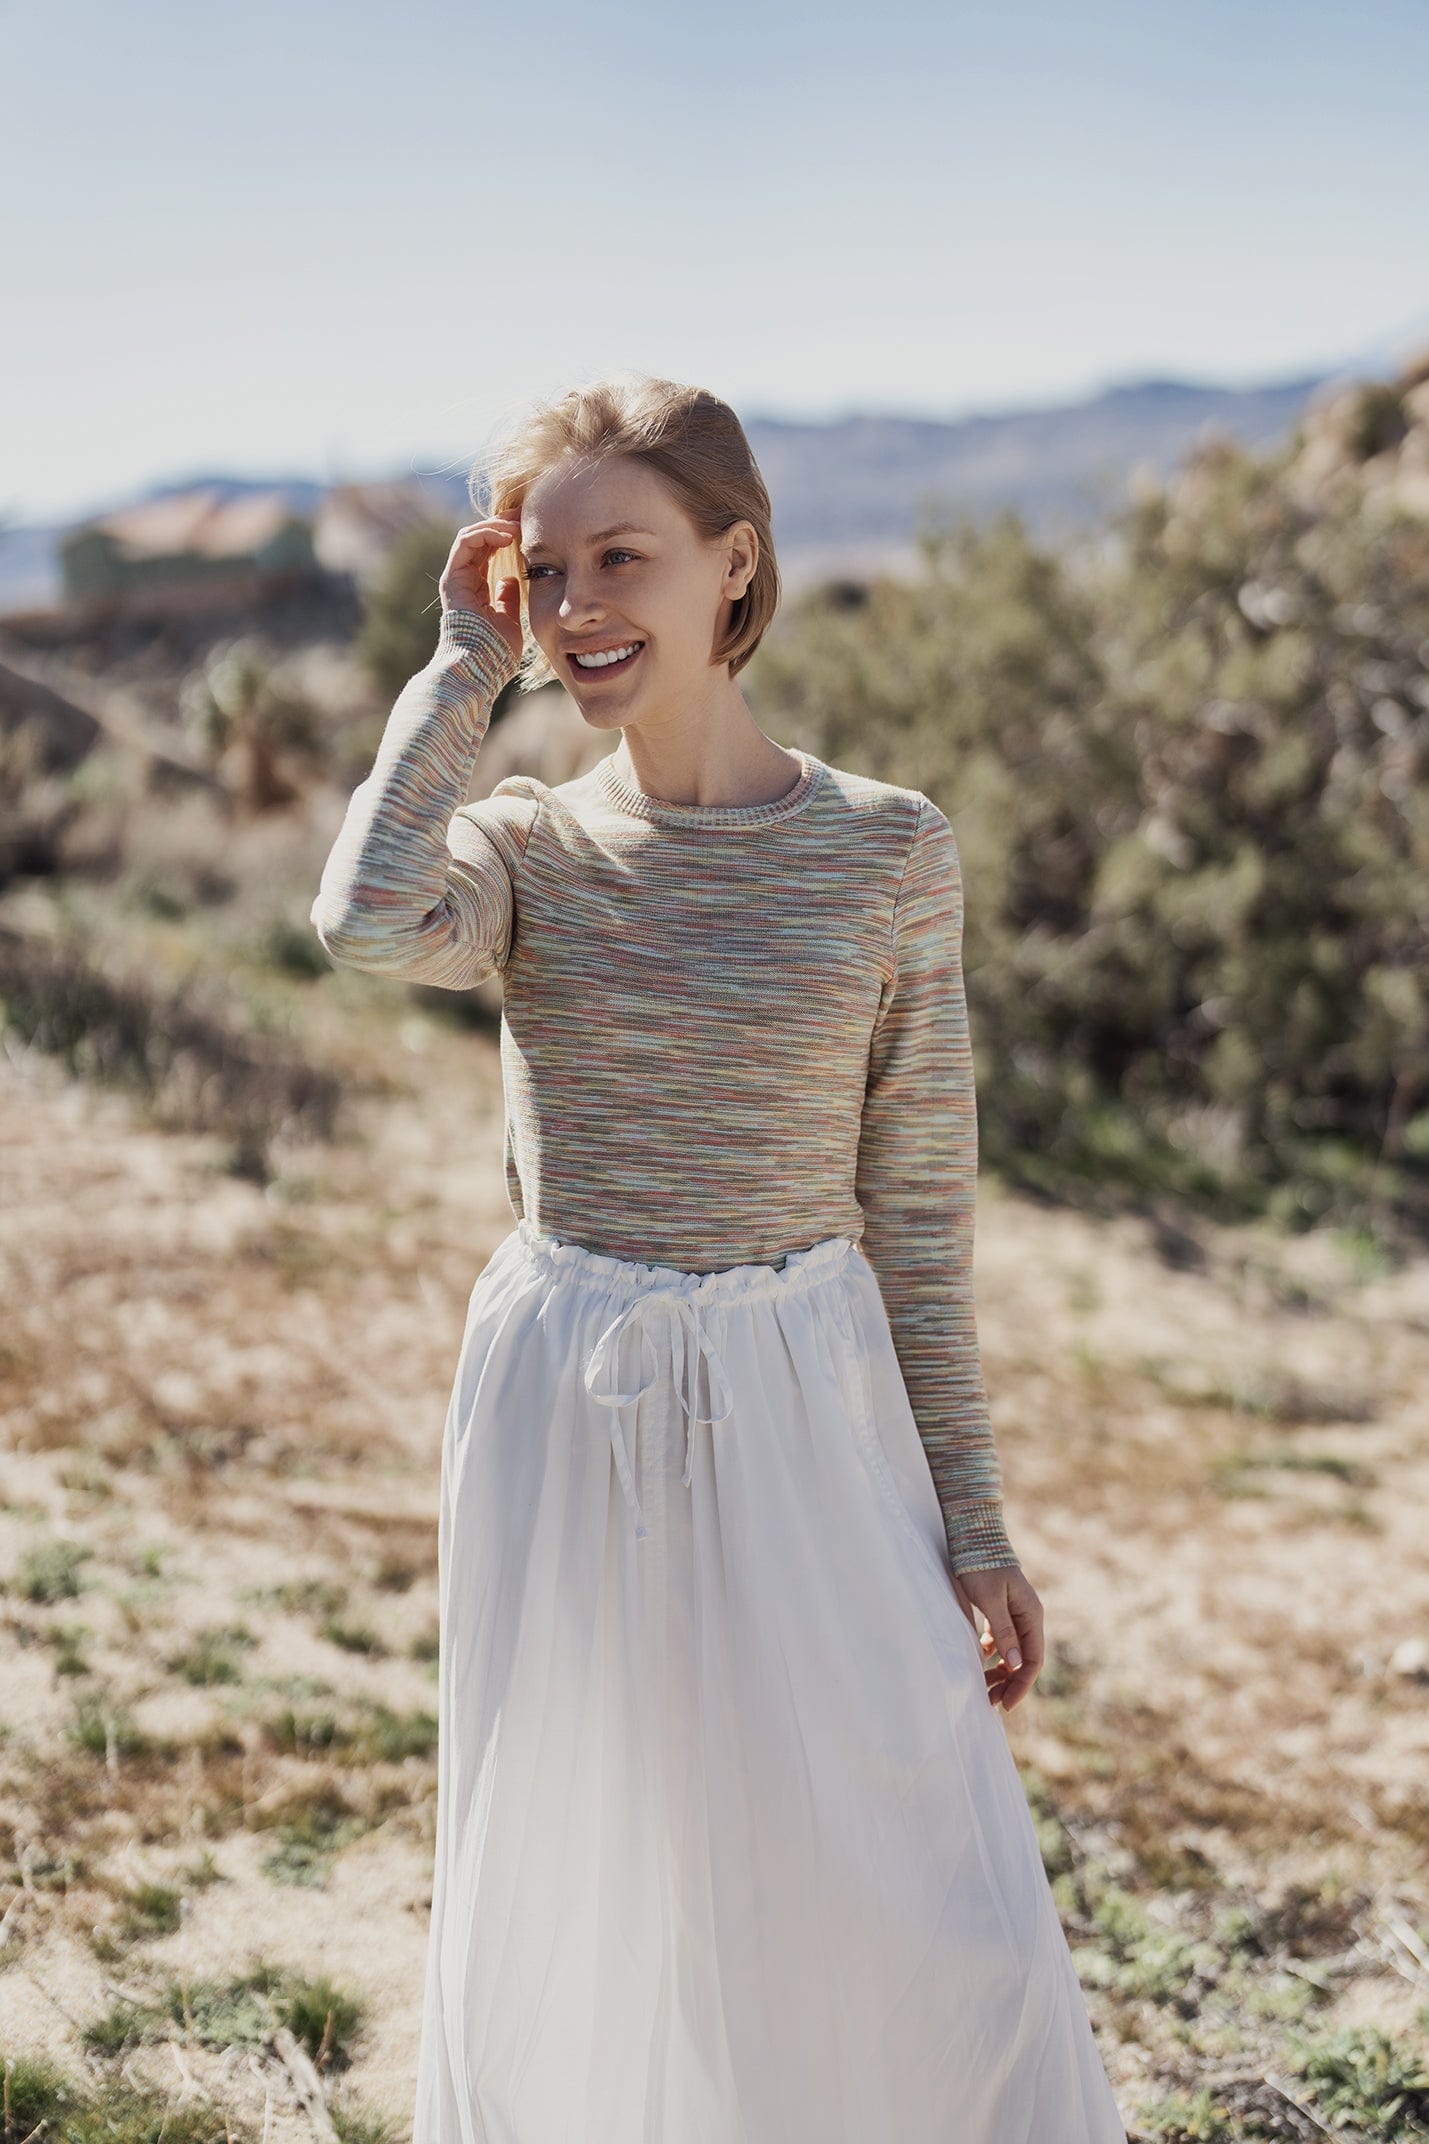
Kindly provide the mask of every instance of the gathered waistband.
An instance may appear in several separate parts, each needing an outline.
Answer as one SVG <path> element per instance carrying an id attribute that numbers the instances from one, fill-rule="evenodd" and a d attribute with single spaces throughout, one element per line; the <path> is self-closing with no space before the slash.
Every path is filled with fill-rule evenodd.
<path id="1" fill-rule="evenodd" d="M 616 1306 L 586 1358 L 581 1379 L 592 1401 L 607 1410 L 614 1463 L 640 1539 L 648 1532 L 638 1492 L 628 1419 L 643 1397 L 670 1376 L 688 1421 L 683 1485 L 691 1485 L 697 1421 L 705 1419 L 712 1428 L 732 1415 L 736 1397 L 712 1327 L 724 1335 L 732 1304 L 762 1299 L 781 1300 L 838 1275 L 856 1250 L 855 1239 L 840 1234 L 787 1253 L 781 1266 L 751 1261 L 705 1274 L 666 1264 L 621 1258 L 545 1234 L 523 1215 L 514 1232 L 523 1255 L 546 1278 L 604 1294 L 606 1311 Z M 655 1375 L 628 1385 L 619 1372 L 621 1342 L 633 1330 L 645 1351 L 656 1353 Z M 668 1370 L 650 1329 L 667 1315 L 673 1354 Z M 707 1414 L 699 1406 L 700 1361 L 707 1365 L 711 1403 Z"/>
<path id="2" fill-rule="evenodd" d="M 786 1254 L 782 1266 L 752 1261 L 709 1273 L 690 1272 L 673 1265 L 622 1258 L 563 1240 L 537 1229 L 527 1216 L 520 1218 L 516 1232 L 523 1248 L 540 1267 L 564 1279 L 608 1289 L 621 1285 L 633 1292 L 646 1290 L 680 1294 L 701 1303 L 730 1301 L 801 1289 L 837 1269 L 855 1248 L 854 1238 L 834 1235 Z"/>

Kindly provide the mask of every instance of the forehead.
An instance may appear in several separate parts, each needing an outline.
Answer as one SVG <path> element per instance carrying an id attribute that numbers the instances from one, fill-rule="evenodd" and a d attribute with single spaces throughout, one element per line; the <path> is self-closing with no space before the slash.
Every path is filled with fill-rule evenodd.
<path id="1" fill-rule="evenodd" d="M 543 473 L 529 489 L 520 511 L 522 545 L 527 549 L 542 544 L 581 544 L 630 526 L 659 533 L 671 527 L 672 504 L 656 476 L 633 462 L 615 460 L 591 465 L 563 466 Z"/>

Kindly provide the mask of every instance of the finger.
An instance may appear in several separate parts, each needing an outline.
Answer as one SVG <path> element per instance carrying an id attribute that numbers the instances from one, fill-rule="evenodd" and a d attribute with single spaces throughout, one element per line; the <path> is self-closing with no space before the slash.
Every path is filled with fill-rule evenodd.
<path id="1" fill-rule="evenodd" d="M 1000 1690 L 997 1699 L 1005 1711 L 1011 1711 L 1028 1696 L 1033 1685 L 1034 1678 L 1030 1670 L 1024 1668 L 1015 1675 L 1010 1677 Z"/>
<path id="2" fill-rule="evenodd" d="M 1042 1650 L 1039 1642 L 1030 1646 L 1019 1668 L 1011 1670 L 1004 1662 L 1002 1689 L 1004 1702 L 1010 1706 L 1018 1702 L 1029 1693 L 1041 1671 L 1042 1663 Z"/>
<path id="3" fill-rule="evenodd" d="M 458 530 L 441 584 L 444 588 L 458 591 L 456 599 L 478 610 L 497 608 L 507 617 L 513 614 L 508 603 L 494 603 L 491 593 L 489 568 L 494 555 L 519 543 L 519 519 L 514 516 L 495 516 Z"/>
<path id="4" fill-rule="evenodd" d="M 1040 1611 L 1013 1609 L 1013 1618 L 1016 1635 L 1016 1642 L 1020 1641 L 1023 1668 L 1035 1673 L 1042 1665 L 1045 1653 L 1044 1624 Z"/>
<path id="5" fill-rule="evenodd" d="M 474 524 L 466 525 L 459 529 L 457 537 L 464 542 L 480 541 L 499 544 L 511 541 L 513 534 L 519 538 L 520 521 L 518 516 L 495 516 Z"/>
<path id="6" fill-rule="evenodd" d="M 1010 1612 L 1003 1606 L 988 1614 L 990 1629 L 1000 1654 L 1010 1669 L 1016 1670 L 1022 1666 L 1023 1658 L 1019 1643 L 1019 1634 Z"/>
<path id="7" fill-rule="evenodd" d="M 495 608 L 509 618 L 520 619 L 521 585 L 518 578 L 503 576 L 498 583 L 495 599 Z"/>
<path id="8" fill-rule="evenodd" d="M 986 1679 L 987 1693 L 990 1704 L 1008 1709 L 1016 1702 L 1015 1687 L 1019 1678 L 1009 1674 L 1005 1669 L 989 1670 Z"/>

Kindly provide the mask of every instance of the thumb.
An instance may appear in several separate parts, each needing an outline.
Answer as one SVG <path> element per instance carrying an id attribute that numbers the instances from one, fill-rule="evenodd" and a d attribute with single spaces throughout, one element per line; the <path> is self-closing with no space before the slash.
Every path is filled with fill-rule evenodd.
<path id="1" fill-rule="evenodd" d="M 520 580 L 514 577 L 504 577 L 498 582 L 493 606 L 504 616 L 513 620 L 520 620 Z"/>

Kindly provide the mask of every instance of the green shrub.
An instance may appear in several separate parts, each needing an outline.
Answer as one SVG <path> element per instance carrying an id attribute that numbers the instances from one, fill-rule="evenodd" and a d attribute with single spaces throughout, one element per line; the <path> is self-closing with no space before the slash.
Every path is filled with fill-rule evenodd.
<path id="1" fill-rule="evenodd" d="M 1429 651 L 1429 524 L 1364 489 L 1348 441 L 1346 481 L 1309 494 L 1297 471 L 1298 443 L 1261 459 L 1221 441 L 1203 446 L 1165 487 L 1147 487 L 1081 550 L 1042 552 L 1015 515 L 924 529 L 925 574 L 915 583 L 874 582 L 856 604 L 839 588 L 816 589 L 784 612 L 750 670 L 763 724 L 854 771 L 924 791 L 954 823 L 966 902 L 964 953 L 985 1159 L 1014 1179 L 1062 1194 L 1173 1192 L 1230 1212 L 1267 1211 L 1292 1227 L 1327 1219 L 1376 1232 L 1388 1217 L 1429 1221 Z"/>

